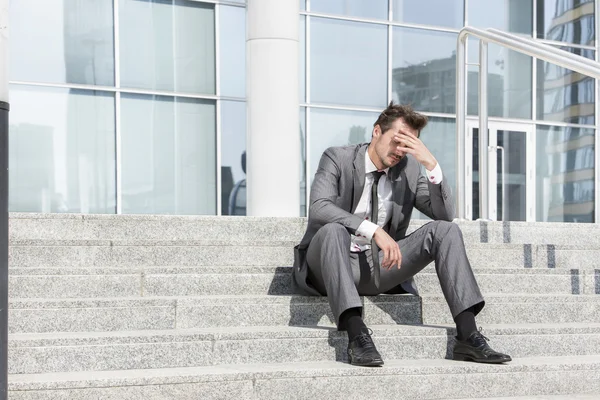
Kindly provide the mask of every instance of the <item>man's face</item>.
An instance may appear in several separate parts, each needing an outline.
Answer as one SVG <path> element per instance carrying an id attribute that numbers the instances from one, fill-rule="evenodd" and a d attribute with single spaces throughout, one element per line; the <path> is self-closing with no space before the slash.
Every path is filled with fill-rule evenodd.
<path id="1" fill-rule="evenodd" d="M 373 160 L 376 166 L 379 167 L 375 161 L 379 161 L 385 168 L 393 167 L 395 165 L 404 157 L 406 153 L 400 150 L 399 147 L 405 147 L 403 143 L 396 142 L 393 137 L 399 133 L 412 136 L 417 137 L 418 133 L 417 131 L 406 124 L 402 118 L 398 118 L 394 122 L 386 132 L 381 132 L 380 126 L 378 125 L 374 128 L 372 142 L 377 160 Z"/>

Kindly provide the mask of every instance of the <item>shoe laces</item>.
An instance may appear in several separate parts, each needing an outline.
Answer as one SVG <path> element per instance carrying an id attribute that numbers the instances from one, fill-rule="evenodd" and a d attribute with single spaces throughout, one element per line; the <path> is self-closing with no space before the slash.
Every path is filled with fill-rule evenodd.
<path id="1" fill-rule="evenodd" d="M 373 346 L 373 343 L 371 337 L 373 335 L 373 331 L 369 328 L 368 327 L 366 332 L 364 332 L 364 331 L 360 334 L 355 337 L 355 338 L 362 347 L 366 347 Z"/>
<path id="2" fill-rule="evenodd" d="M 473 339 L 475 343 L 478 347 L 482 345 L 487 345 L 488 340 L 489 342 L 489 338 L 488 338 L 482 333 L 483 329 L 480 327 L 478 331 L 473 335 Z"/>

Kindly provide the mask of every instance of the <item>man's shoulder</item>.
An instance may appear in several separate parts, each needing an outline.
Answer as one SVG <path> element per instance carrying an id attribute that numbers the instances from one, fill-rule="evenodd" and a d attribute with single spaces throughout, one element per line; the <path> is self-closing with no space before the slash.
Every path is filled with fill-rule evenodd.
<path id="1" fill-rule="evenodd" d="M 323 153 L 324 154 L 332 155 L 333 156 L 346 158 L 347 157 L 353 157 L 358 149 L 362 146 L 367 144 L 359 144 L 357 145 L 334 146 L 332 146 L 327 148 Z"/>

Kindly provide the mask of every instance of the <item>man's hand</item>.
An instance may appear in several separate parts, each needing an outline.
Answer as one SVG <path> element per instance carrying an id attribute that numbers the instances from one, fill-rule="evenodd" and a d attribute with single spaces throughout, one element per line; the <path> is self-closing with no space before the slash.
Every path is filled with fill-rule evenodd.
<path id="1" fill-rule="evenodd" d="M 402 268 L 401 267 L 402 256 L 398 244 L 380 227 L 378 227 L 373 237 L 376 243 L 379 248 L 384 254 L 383 262 L 380 266 L 389 270 L 396 264 L 398 269 Z"/>
<path id="2" fill-rule="evenodd" d="M 428 171 L 432 171 L 437 166 L 437 160 L 418 137 L 401 133 L 396 133 L 393 140 L 398 144 L 397 149 L 406 153 L 413 155 Z"/>

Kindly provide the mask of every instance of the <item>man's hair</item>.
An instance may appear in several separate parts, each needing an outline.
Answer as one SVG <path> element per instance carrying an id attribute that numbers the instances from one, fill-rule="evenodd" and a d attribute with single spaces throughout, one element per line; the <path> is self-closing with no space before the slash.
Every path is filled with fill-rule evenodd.
<path id="1" fill-rule="evenodd" d="M 377 120 L 374 124 L 374 126 L 379 125 L 383 134 L 390 129 L 392 125 L 397 119 L 402 118 L 407 125 L 417 131 L 417 135 L 420 135 L 421 130 L 428 124 L 428 117 L 417 112 L 409 105 L 404 105 L 394 104 L 393 100 L 384 111 L 379 116 Z"/>

